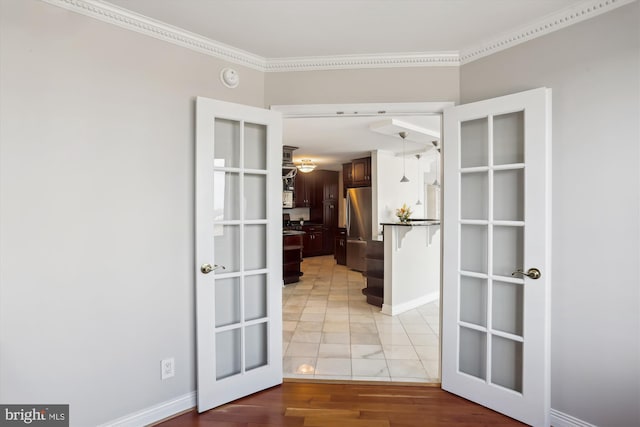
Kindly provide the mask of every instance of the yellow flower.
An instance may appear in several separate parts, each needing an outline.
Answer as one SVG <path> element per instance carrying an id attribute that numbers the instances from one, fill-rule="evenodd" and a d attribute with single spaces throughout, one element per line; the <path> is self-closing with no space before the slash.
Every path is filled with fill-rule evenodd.
<path id="1" fill-rule="evenodd" d="M 399 219 L 400 221 L 404 222 L 408 220 L 412 213 L 411 208 L 407 207 L 406 203 L 404 203 L 401 208 L 396 209 L 396 215 Z"/>

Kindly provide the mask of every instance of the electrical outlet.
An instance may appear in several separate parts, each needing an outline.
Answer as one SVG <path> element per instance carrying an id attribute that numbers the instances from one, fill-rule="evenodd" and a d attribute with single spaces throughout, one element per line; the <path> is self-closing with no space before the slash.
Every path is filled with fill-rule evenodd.
<path id="1" fill-rule="evenodd" d="M 161 361 L 161 379 L 164 380 L 173 377 L 175 374 L 175 362 L 174 358 L 169 358 Z"/>

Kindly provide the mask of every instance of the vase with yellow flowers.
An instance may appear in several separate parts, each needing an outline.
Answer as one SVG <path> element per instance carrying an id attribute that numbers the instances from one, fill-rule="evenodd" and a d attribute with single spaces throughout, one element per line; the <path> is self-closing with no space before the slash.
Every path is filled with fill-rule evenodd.
<path id="1" fill-rule="evenodd" d="M 407 223 L 409 220 L 412 213 L 412 212 L 411 208 L 406 205 L 406 203 L 404 203 L 401 208 L 396 209 L 396 215 L 401 223 Z"/>

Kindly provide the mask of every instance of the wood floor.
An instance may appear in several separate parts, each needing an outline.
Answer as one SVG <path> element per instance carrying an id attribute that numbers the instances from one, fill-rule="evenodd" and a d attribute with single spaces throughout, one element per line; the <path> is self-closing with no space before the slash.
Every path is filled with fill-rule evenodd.
<path id="1" fill-rule="evenodd" d="M 521 423 L 444 391 L 437 387 L 419 386 L 336 384 L 285 383 L 280 386 L 269 389 L 201 414 L 194 410 L 156 425 L 162 427 L 326 427 L 437 427 L 524 426 Z"/>

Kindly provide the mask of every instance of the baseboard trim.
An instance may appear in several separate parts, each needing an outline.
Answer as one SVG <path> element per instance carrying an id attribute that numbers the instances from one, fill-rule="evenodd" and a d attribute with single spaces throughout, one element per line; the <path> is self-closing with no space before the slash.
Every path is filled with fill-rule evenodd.
<path id="1" fill-rule="evenodd" d="M 440 292 L 438 291 L 423 296 L 407 302 L 395 305 L 383 304 L 381 311 L 384 314 L 394 316 L 405 312 L 423 305 L 434 301 L 438 300 L 440 296 Z"/>
<path id="2" fill-rule="evenodd" d="M 174 416 L 180 413 L 191 409 L 196 406 L 196 392 L 194 391 L 168 401 L 166 401 L 150 407 L 103 424 L 97 427 L 133 427 L 146 426 Z"/>
<path id="3" fill-rule="evenodd" d="M 594 425 L 554 409 L 551 409 L 550 412 L 551 426 L 554 427 L 598 427 Z"/>

